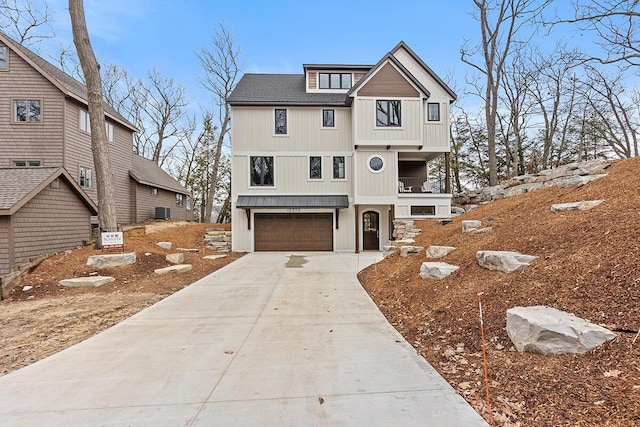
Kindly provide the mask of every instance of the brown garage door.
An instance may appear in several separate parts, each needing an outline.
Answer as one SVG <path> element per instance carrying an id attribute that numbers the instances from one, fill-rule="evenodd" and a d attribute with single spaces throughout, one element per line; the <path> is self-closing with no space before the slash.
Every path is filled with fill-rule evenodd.
<path id="1" fill-rule="evenodd" d="M 254 229 L 255 251 L 333 251 L 333 221 L 332 214 L 260 214 L 256 213 L 254 219 Z"/>

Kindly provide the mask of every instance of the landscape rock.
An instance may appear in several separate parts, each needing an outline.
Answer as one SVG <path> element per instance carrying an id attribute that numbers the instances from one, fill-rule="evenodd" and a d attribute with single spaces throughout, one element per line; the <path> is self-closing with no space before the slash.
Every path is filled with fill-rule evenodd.
<path id="1" fill-rule="evenodd" d="M 173 264 L 180 264 L 184 262 L 184 254 L 182 253 L 172 253 L 166 255 L 166 261 L 167 261 Z"/>
<path id="2" fill-rule="evenodd" d="M 420 277 L 423 279 L 441 279 L 446 277 L 458 269 L 460 267 L 442 262 L 423 262 L 421 266 L 420 273 Z"/>
<path id="3" fill-rule="evenodd" d="M 199 251 L 199 249 L 197 248 L 177 248 L 178 251 L 180 251 L 192 253 L 198 253 Z"/>
<path id="4" fill-rule="evenodd" d="M 529 255 L 525 255 L 517 252 L 507 251 L 478 251 L 476 254 L 476 258 L 479 265 L 490 270 L 494 270 L 511 273 L 523 270 L 537 257 Z"/>
<path id="5" fill-rule="evenodd" d="M 92 266 L 99 269 L 117 267 L 121 266 L 134 264 L 136 261 L 136 253 L 135 252 L 131 253 L 117 254 L 113 254 L 97 255 L 89 256 L 87 261 L 87 265 Z"/>
<path id="6" fill-rule="evenodd" d="M 558 188 L 576 187 L 580 187 L 588 183 L 606 176 L 606 174 L 600 174 L 596 175 L 576 175 L 568 177 L 564 177 L 556 179 L 552 181 L 545 183 L 546 186 L 553 185 L 557 185 Z"/>
<path id="7" fill-rule="evenodd" d="M 191 271 L 193 267 L 192 266 L 191 264 L 177 264 L 179 265 L 175 265 L 167 267 L 154 270 L 154 273 L 161 275 L 171 273 L 181 273 Z"/>
<path id="8" fill-rule="evenodd" d="M 405 257 L 421 252 L 425 248 L 421 246 L 403 246 L 401 247 L 400 248 L 400 255 L 401 257 Z"/>
<path id="9" fill-rule="evenodd" d="M 214 260 L 227 257 L 227 255 L 207 255 L 209 256 L 205 256 L 202 258 L 209 260 Z"/>
<path id="10" fill-rule="evenodd" d="M 551 207 L 551 211 L 555 213 L 555 212 L 559 212 L 575 210 L 585 211 L 601 204 L 605 200 L 592 200 L 590 201 L 584 201 L 568 203 L 554 204 Z"/>
<path id="11" fill-rule="evenodd" d="M 449 246 L 429 246 L 426 251 L 426 254 L 427 258 L 440 258 L 445 256 L 457 248 Z"/>
<path id="12" fill-rule="evenodd" d="M 464 208 L 458 207 L 456 206 L 452 206 L 451 209 L 451 214 L 456 215 L 461 215 L 465 213 L 466 212 Z"/>
<path id="13" fill-rule="evenodd" d="M 167 250 L 171 250 L 172 246 L 172 242 L 158 242 L 157 245 L 158 246 L 162 248 Z"/>
<path id="14" fill-rule="evenodd" d="M 478 220 L 463 220 L 461 224 L 462 224 L 462 232 L 464 233 L 468 233 L 473 231 L 481 227 L 482 226 L 482 222 Z"/>
<path id="15" fill-rule="evenodd" d="M 385 258 L 394 253 L 397 252 L 398 249 L 399 248 L 392 245 L 388 245 L 383 247 L 383 257 Z"/>
<path id="16" fill-rule="evenodd" d="M 474 234 L 480 234 L 489 232 L 493 231 L 493 227 L 482 227 L 484 228 L 479 228 L 473 231 Z"/>
<path id="17" fill-rule="evenodd" d="M 531 352 L 546 355 L 558 355 L 568 353 L 582 354 L 617 336 L 612 331 L 560 310 L 544 306 L 533 306 L 531 307 L 515 307 L 507 310 L 507 332 L 514 345 L 519 352 Z"/>
<path id="18" fill-rule="evenodd" d="M 101 286 L 107 283 L 114 282 L 115 278 L 108 276 L 90 276 L 88 277 L 81 277 L 69 279 L 60 280 L 59 283 L 60 285 L 68 287 L 96 287 Z"/>

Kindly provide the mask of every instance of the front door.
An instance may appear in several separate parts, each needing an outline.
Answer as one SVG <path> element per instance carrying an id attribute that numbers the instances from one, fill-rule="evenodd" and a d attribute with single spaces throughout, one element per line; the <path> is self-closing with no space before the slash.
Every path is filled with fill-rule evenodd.
<path id="1" fill-rule="evenodd" d="M 363 250 L 379 250 L 379 216 L 378 212 L 368 211 L 363 214 Z"/>

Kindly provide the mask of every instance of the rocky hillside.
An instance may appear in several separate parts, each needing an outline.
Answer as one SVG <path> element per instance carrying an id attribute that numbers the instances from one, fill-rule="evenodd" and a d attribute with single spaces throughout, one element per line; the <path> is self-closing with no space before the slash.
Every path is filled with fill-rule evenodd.
<path id="1" fill-rule="evenodd" d="M 486 418 L 486 413 L 478 303 L 478 293 L 482 292 L 492 409 L 495 425 L 550 426 L 640 425 L 640 338 L 634 342 L 640 323 L 640 224 L 640 158 L 616 162 L 604 172 L 607 176 L 578 188 L 550 187 L 492 202 L 454 219 L 450 224 L 443 225 L 435 221 L 416 221 L 422 233 L 416 237 L 416 245 L 427 247 L 434 244 L 458 248 L 441 260 L 461 267 L 443 280 L 424 280 L 419 277 L 420 265 L 426 260 L 424 252 L 404 258 L 395 254 L 359 274 L 362 283 L 390 321 L 443 376 Z M 506 310 L 513 306 L 545 305 L 563 310 L 616 331 L 617 338 L 583 355 L 546 356 L 517 352 L 506 333 Z M 477 265 L 475 254 L 479 250 L 510 250 L 539 257 L 523 272 L 509 274 L 486 270 Z M 552 213 L 551 204 L 603 199 L 604 203 L 590 210 Z M 480 220 L 493 231 L 477 234 L 461 233 L 461 220 Z"/>

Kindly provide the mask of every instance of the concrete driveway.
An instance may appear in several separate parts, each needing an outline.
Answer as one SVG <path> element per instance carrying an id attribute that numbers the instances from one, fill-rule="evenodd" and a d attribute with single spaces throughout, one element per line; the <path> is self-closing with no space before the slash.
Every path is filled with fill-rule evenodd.
<path id="1" fill-rule="evenodd" d="M 350 254 L 328 253 L 252 253 L 102 333 L 46 359 L 0 378 L 0 426 L 385 426 L 486 426 L 485 422 L 387 322 L 356 279 L 356 272 L 381 258 L 380 253 Z"/>

